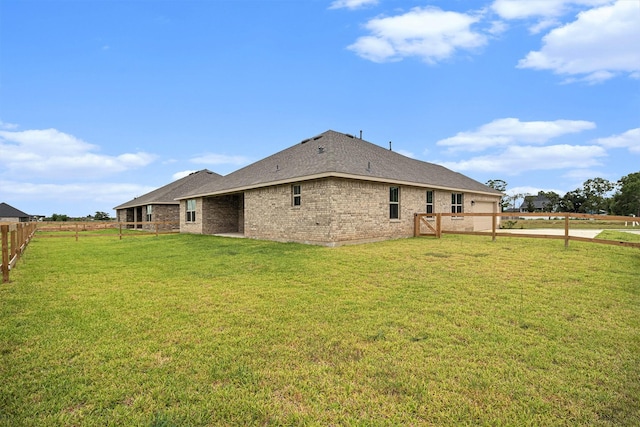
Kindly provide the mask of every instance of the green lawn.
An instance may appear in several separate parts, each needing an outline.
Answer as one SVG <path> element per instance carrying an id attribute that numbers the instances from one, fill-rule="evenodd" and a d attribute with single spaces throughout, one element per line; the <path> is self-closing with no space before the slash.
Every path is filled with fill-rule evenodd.
<path id="1" fill-rule="evenodd" d="M 640 425 L 640 250 L 572 241 L 567 250 L 561 241 L 533 239 L 446 235 L 441 239 L 423 238 L 332 248 L 194 235 L 168 235 L 130 238 L 99 237 L 47 239 L 35 237 L 11 277 L 11 282 L 0 286 L 0 425 L 50 426 L 342 425 Z"/>

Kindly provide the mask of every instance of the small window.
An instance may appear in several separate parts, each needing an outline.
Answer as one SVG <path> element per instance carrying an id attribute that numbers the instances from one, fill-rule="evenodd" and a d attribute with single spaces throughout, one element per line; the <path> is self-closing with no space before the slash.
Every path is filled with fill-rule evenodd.
<path id="1" fill-rule="evenodd" d="M 389 219 L 399 219 L 399 187 L 390 187 L 389 200 Z"/>
<path id="2" fill-rule="evenodd" d="M 462 213 L 463 211 L 463 194 L 461 193 L 452 193 L 451 206 L 451 213 Z"/>
<path id="3" fill-rule="evenodd" d="M 190 199 L 186 201 L 186 222 L 195 222 L 196 220 L 196 200 L 194 199 Z"/>
<path id="4" fill-rule="evenodd" d="M 292 206 L 296 207 L 301 206 L 301 186 L 299 185 L 292 185 Z"/>
<path id="5" fill-rule="evenodd" d="M 146 208 L 146 220 L 147 222 L 151 222 L 152 220 L 152 205 L 147 205 Z"/>
<path id="6" fill-rule="evenodd" d="M 433 214 L 434 212 L 434 205 L 433 198 L 434 194 L 433 190 L 427 190 L 426 193 L 426 211 L 424 211 L 428 214 Z"/>

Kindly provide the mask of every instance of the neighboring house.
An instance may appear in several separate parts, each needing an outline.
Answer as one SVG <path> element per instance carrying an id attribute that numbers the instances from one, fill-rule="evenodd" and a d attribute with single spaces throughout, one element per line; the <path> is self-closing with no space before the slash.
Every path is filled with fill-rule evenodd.
<path id="1" fill-rule="evenodd" d="M 167 222 L 168 224 L 158 224 L 158 230 L 177 229 L 180 216 L 179 203 L 176 198 L 196 188 L 219 179 L 221 175 L 205 169 L 190 174 L 169 184 L 115 207 L 117 222 L 127 222 L 129 228 L 155 229 L 155 225 L 149 224 L 151 222 Z"/>
<path id="2" fill-rule="evenodd" d="M 548 207 L 550 202 L 548 198 L 544 196 L 540 195 L 534 195 L 530 196 L 525 196 L 521 205 L 520 206 L 519 212 L 523 213 L 534 212 L 547 212 L 549 211 Z"/>
<path id="3" fill-rule="evenodd" d="M 31 220 L 31 216 L 11 206 L 6 203 L 2 202 L 0 205 L 0 222 L 27 222 Z"/>
<path id="4" fill-rule="evenodd" d="M 349 135 L 330 130 L 250 165 L 180 196 L 180 231 L 187 233 L 216 234 L 238 233 L 250 238 L 318 244 L 331 246 L 414 236 L 414 213 L 463 212 L 498 213 L 502 193 L 463 175 L 438 165 L 413 159 Z M 491 217 L 443 217 L 443 227 L 460 230 L 491 230 Z"/>

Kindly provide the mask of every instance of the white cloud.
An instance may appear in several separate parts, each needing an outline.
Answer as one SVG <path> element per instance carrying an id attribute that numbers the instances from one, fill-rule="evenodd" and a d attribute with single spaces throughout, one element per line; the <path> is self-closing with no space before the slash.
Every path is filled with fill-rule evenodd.
<path id="1" fill-rule="evenodd" d="M 112 156 L 93 153 L 100 148 L 73 136 L 54 129 L 30 130 L 18 132 L 10 131 L 0 131 L 0 164 L 9 172 L 18 172 L 22 174 L 33 174 L 51 179 L 56 178 L 63 179 L 77 177 L 88 179 L 98 176 L 102 176 L 148 165 L 155 159 L 154 155 L 142 152 L 134 153 L 127 153 L 116 156 Z"/>
<path id="2" fill-rule="evenodd" d="M 476 131 L 460 132 L 455 136 L 438 141 L 436 145 L 448 147 L 453 150 L 481 151 L 491 147 L 508 145 L 514 143 L 535 143 L 542 144 L 553 138 L 568 134 L 596 128 L 595 123 L 587 121 L 575 120 L 535 121 L 523 122 L 516 118 L 501 118 L 481 126 Z"/>
<path id="3" fill-rule="evenodd" d="M 378 0 L 334 0 L 329 7 L 329 9 L 338 9 L 345 8 L 353 10 L 364 7 L 373 6 L 378 5 Z"/>
<path id="4" fill-rule="evenodd" d="M 155 189 L 155 187 L 145 186 L 135 184 L 121 183 L 98 182 L 84 183 L 79 182 L 62 184 L 22 182 L 7 180 L 0 180 L 0 188 L 3 188 L 3 193 L 8 196 L 30 199 L 57 201 L 62 200 L 73 202 L 86 202 L 87 205 L 92 202 L 99 203 L 108 203 L 119 204 L 125 201 L 147 193 Z"/>
<path id="5" fill-rule="evenodd" d="M 490 8 L 495 11 L 499 16 L 505 19 L 525 19 L 533 17 L 552 18 L 559 17 L 565 14 L 571 10 L 572 6 L 588 6 L 592 7 L 605 4 L 611 3 L 611 0 L 511 0 L 495 0 Z"/>
<path id="6" fill-rule="evenodd" d="M 481 19 L 480 15 L 473 15 L 442 10 L 435 7 L 415 8 L 404 14 L 395 16 L 375 18 L 366 23 L 365 27 L 371 34 L 359 38 L 348 48 L 363 58 L 376 62 L 397 61 L 407 57 L 417 57 L 428 63 L 433 64 L 451 57 L 456 51 L 474 49 L 484 46 L 487 42 L 487 37 L 481 33 L 473 31 L 470 27 Z"/>
<path id="7" fill-rule="evenodd" d="M 609 137 L 596 139 L 594 142 L 608 148 L 627 148 L 631 153 L 640 154 L 640 128 L 635 128 L 618 135 L 614 135 Z"/>
<path id="8" fill-rule="evenodd" d="M 540 70 L 551 70 L 558 74 L 569 76 L 571 81 L 582 80 L 591 83 L 599 83 L 621 73 L 627 73 L 634 77 L 640 70 L 640 50 L 634 41 L 640 40 L 640 8 L 637 1 L 620 0 L 613 4 L 591 9 L 580 13 L 575 21 L 553 30 L 543 37 L 543 47 L 538 51 L 530 51 L 525 58 L 519 61 L 518 67 Z"/>
<path id="9" fill-rule="evenodd" d="M 191 162 L 197 164 L 202 164 L 219 165 L 223 164 L 242 165 L 249 163 L 249 159 L 243 156 L 231 156 L 218 154 L 208 153 L 191 159 L 190 160 Z"/>
<path id="10" fill-rule="evenodd" d="M 511 146 L 499 154 L 483 156 L 457 162 L 439 162 L 446 167 L 458 171 L 499 172 L 514 175 L 529 171 L 562 169 L 573 168 L 578 164 L 585 168 L 601 164 L 598 158 L 606 156 L 606 151 L 600 146 L 553 145 L 544 147 L 534 146 Z"/>
<path id="11" fill-rule="evenodd" d="M 4 122 L 1 119 L 0 122 L 0 130 L 10 130 L 17 129 L 18 127 L 18 125 L 16 124 Z"/>

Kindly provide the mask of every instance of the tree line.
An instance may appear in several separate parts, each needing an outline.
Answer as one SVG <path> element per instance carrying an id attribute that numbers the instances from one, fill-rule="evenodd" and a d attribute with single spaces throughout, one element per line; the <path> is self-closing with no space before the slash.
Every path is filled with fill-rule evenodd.
<path id="1" fill-rule="evenodd" d="M 74 218 L 70 217 L 65 214 L 60 214 L 54 213 L 49 217 L 44 218 L 45 221 L 90 221 L 94 220 L 99 221 L 107 221 L 112 219 L 108 213 L 100 211 L 96 211 L 95 215 L 87 215 L 86 217 Z"/>
<path id="2" fill-rule="evenodd" d="M 640 217 L 640 172 L 635 172 L 622 177 L 615 183 L 602 178 L 595 178 L 586 180 L 581 187 L 566 193 L 562 196 L 553 191 L 539 191 L 537 195 L 543 200 L 542 212 L 561 212 L 620 215 L 627 216 L 634 215 Z M 502 201 L 502 210 L 518 210 L 517 201 L 523 199 L 524 208 L 528 211 L 532 212 L 536 210 L 530 194 L 504 194 Z M 507 182 L 500 179 L 486 181 L 486 185 L 505 193 L 507 189 Z"/>

